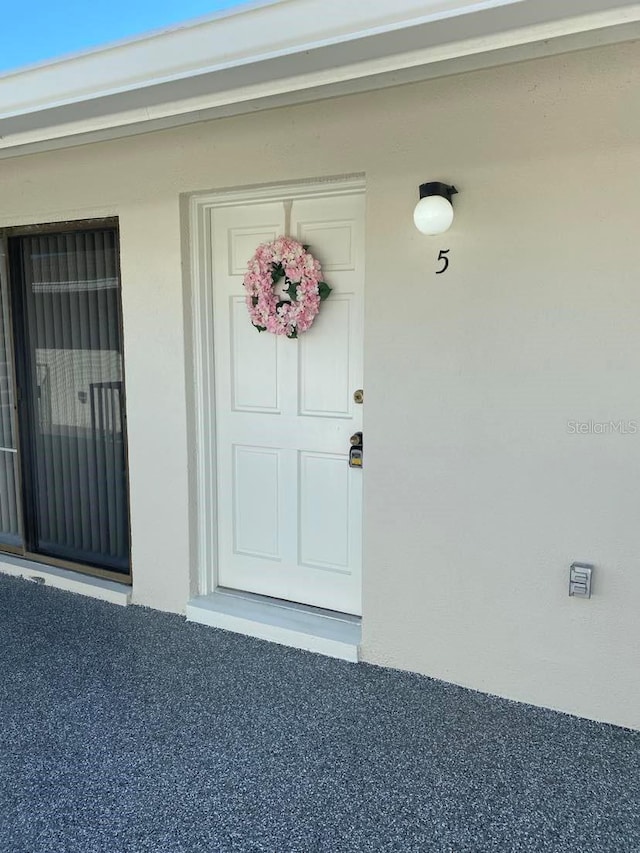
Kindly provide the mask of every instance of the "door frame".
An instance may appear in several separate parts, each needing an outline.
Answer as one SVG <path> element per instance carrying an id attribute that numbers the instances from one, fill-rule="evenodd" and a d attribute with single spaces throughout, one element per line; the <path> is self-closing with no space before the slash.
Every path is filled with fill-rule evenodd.
<path id="1" fill-rule="evenodd" d="M 192 338 L 192 385 L 194 412 L 192 431 L 195 436 L 195 464 L 191 490 L 195 497 L 195 517 L 191 517 L 194 534 L 194 558 L 192 562 L 197 568 L 197 595 L 210 595 L 218 586 L 217 529 L 218 525 L 217 498 L 216 446 L 214 332 L 213 289 L 215 285 L 212 264 L 212 211 L 217 208 L 252 203 L 318 197 L 332 197 L 366 192 L 365 174 L 355 174 L 193 194 L 189 198 L 188 216 L 190 250 L 188 260 L 190 267 Z"/>

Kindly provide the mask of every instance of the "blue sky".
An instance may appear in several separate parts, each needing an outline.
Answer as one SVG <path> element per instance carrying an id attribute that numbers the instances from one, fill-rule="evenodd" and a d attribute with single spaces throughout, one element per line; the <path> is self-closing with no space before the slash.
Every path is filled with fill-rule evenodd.
<path id="1" fill-rule="evenodd" d="M 240 0 L 111 0 L 107 3 L 75 0 L 19 0 L 16 2 L 3 4 L 0 32 L 0 73 L 12 69 L 143 33 L 161 27 L 172 25 L 241 4 Z"/>

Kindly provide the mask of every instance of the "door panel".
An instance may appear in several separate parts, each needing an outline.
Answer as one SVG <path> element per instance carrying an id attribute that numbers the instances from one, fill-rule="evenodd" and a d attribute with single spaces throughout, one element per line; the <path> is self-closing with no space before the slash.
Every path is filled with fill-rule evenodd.
<path id="1" fill-rule="evenodd" d="M 281 450 L 264 448 L 234 445 L 233 450 L 234 463 L 233 472 L 233 501 L 234 553 L 272 560 L 281 560 L 279 536 L 280 462 Z"/>
<path id="2" fill-rule="evenodd" d="M 113 229 L 28 235 L 13 240 L 15 302 L 20 322 L 16 323 L 16 343 L 21 356 L 20 384 L 25 391 L 21 417 L 27 551 L 126 573 L 129 569 L 128 505 L 124 419 L 124 395 L 117 246 L 117 232 Z"/>
<path id="3" fill-rule="evenodd" d="M 277 366 L 278 350 L 275 336 L 258 336 L 252 325 L 247 322 L 247 308 L 243 296 L 232 296 L 231 301 L 231 338 L 233 350 L 231 356 L 232 407 L 234 411 L 246 411 L 278 413 L 278 373 Z M 255 369 L 260 363 L 261 369 Z"/>
<path id="4" fill-rule="evenodd" d="M 258 332 L 250 323 L 244 299 L 243 277 L 248 261 L 259 243 L 274 239 L 285 229 L 285 203 L 280 201 L 217 208 L 212 211 L 212 254 L 216 393 L 219 581 L 220 585 L 355 614 L 361 611 L 361 531 L 362 471 L 347 466 L 351 433 L 362 429 L 362 407 L 353 402 L 353 392 L 362 386 L 362 312 L 364 273 L 364 194 L 352 193 L 341 196 L 294 199 L 290 214 L 290 233 L 308 245 L 323 266 L 324 277 L 333 289 L 310 330 L 294 340 Z"/>
<path id="5" fill-rule="evenodd" d="M 15 423 L 14 392 L 14 375 L 7 267 L 4 246 L 0 244 L 0 543 L 12 547 L 20 547 L 22 543 L 20 510 L 18 493 L 17 446 Z"/>
<path id="6" fill-rule="evenodd" d="M 351 418 L 353 390 L 349 382 L 349 363 L 353 345 L 351 341 L 351 319 L 353 295 L 333 295 L 321 305 L 322 316 L 318 317 L 312 328 L 318 327 L 315 335 L 301 335 L 299 346 L 299 373 L 300 383 L 299 414 L 312 417 Z M 327 334 L 321 334 L 323 330 L 330 329 L 332 344 L 327 348 Z"/>
<path id="7" fill-rule="evenodd" d="M 349 540 L 351 531 L 349 499 L 350 471 L 342 455 L 325 454 L 302 451 L 299 455 L 299 486 L 300 520 L 299 540 L 300 548 L 300 563 L 306 566 L 342 572 L 350 572 Z M 323 519 L 323 524 L 318 524 L 319 517 Z"/>

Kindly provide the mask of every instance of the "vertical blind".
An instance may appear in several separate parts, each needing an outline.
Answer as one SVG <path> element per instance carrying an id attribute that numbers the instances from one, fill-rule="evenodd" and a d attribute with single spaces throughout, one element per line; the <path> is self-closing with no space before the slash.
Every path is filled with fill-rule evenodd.
<path id="1" fill-rule="evenodd" d="M 17 456 L 15 436 L 13 386 L 13 370 L 11 340 L 8 282 L 5 248 L 0 244 L 0 542 L 18 547 L 21 543 L 17 493 Z"/>
<path id="2" fill-rule="evenodd" d="M 22 328 L 28 403 L 26 413 L 29 465 L 26 504 L 33 518 L 31 535 L 34 549 L 52 556 L 126 572 L 129 565 L 128 509 L 124 429 L 123 424 L 124 400 L 122 345 L 120 326 L 120 296 L 116 231 L 106 230 L 34 235 L 20 238 L 23 286 L 22 295 L 24 319 Z"/>

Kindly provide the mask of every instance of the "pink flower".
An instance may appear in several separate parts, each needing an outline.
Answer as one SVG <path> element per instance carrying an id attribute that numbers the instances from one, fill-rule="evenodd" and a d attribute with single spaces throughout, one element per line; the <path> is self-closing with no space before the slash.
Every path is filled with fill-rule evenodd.
<path id="1" fill-rule="evenodd" d="M 288 237 L 282 236 L 271 242 L 259 245 L 248 263 L 244 279 L 247 309 L 252 323 L 257 327 L 264 328 L 271 333 L 290 337 L 309 329 L 318 313 L 320 305 L 319 286 L 322 276 L 320 263 L 299 242 Z M 282 264 L 287 281 L 297 284 L 295 301 L 287 301 L 278 307 L 272 279 L 273 264 Z"/>

